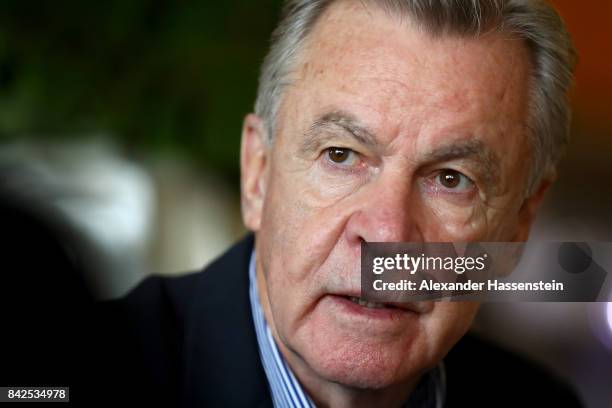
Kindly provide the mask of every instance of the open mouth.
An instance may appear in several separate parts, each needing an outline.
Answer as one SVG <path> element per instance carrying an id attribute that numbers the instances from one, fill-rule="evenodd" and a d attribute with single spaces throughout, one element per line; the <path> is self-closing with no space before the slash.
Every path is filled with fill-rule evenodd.
<path id="1" fill-rule="evenodd" d="M 330 294 L 325 297 L 325 304 L 332 305 L 334 311 L 339 311 L 338 316 L 348 316 L 349 319 L 366 319 L 372 324 L 395 325 L 401 322 L 406 323 L 408 320 L 416 318 L 430 310 L 426 305 L 419 305 L 419 303 L 407 302 L 379 302 L 366 300 L 354 293 L 345 294 Z M 388 329 L 390 327 L 384 326 Z"/>
<path id="2" fill-rule="evenodd" d="M 392 308 L 394 309 L 398 307 L 386 303 L 372 302 L 365 300 L 359 297 L 350 296 L 346 296 L 350 301 L 361 306 L 368 308 L 377 309 L 388 308 Z"/>

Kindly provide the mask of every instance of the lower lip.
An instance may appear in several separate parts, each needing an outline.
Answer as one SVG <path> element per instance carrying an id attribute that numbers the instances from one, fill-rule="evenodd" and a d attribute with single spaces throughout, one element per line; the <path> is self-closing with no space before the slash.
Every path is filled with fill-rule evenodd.
<path id="1" fill-rule="evenodd" d="M 396 321 L 411 316 L 416 316 L 415 312 L 406 309 L 386 307 L 380 308 L 369 308 L 358 304 L 350 300 L 348 297 L 336 295 L 327 295 L 333 303 L 339 306 L 341 310 L 352 315 L 365 317 L 369 319 L 384 320 L 391 320 Z"/>

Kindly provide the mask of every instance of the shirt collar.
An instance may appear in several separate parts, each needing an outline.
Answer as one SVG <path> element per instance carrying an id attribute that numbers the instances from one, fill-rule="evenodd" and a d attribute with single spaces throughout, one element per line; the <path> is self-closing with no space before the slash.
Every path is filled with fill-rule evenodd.
<path id="1" fill-rule="evenodd" d="M 273 337 L 264 315 L 259 298 L 256 279 L 255 254 L 254 249 L 251 254 L 249 266 L 249 295 L 256 335 L 263 367 L 270 387 L 274 408 L 294 407 L 315 408 L 315 405 L 310 398 L 304 391 L 280 352 Z M 425 375 L 405 405 L 406 408 L 442 408 L 444 403 L 446 388 L 445 372 L 443 362 Z"/>

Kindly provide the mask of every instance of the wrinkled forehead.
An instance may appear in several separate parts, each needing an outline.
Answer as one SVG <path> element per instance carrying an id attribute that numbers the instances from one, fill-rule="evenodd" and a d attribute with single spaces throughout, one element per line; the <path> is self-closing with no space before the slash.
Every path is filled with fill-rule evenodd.
<path id="1" fill-rule="evenodd" d="M 341 1 L 333 4 L 321 17 L 308 37 L 293 74 L 291 91 L 297 103 L 309 101 L 314 107 L 322 109 L 327 105 L 351 103 L 370 113 L 379 126 L 384 121 L 397 122 L 392 126 L 400 126 L 399 121 L 435 114 L 443 122 L 476 120 L 480 122 L 497 121 L 499 125 L 508 125 L 526 121 L 530 69 L 528 49 L 522 41 L 508 34 L 497 31 L 480 35 L 478 38 L 454 35 L 433 36 L 415 25 L 409 17 L 393 18 L 386 12 L 371 5 L 367 6 L 357 1 Z"/>

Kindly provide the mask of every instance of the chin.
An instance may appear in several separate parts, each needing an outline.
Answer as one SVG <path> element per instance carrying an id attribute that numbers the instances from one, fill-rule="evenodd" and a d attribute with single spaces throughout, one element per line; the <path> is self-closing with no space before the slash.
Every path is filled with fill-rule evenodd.
<path id="1" fill-rule="evenodd" d="M 382 389 L 403 382 L 409 382 L 420 375 L 424 371 L 418 368 L 418 363 L 413 356 L 407 355 L 406 346 L 383 344 L 375 341 L 359 344 L 347 340 L 338 342 L 328 342 L 325 346 L 317 347 L 315 341 L 311 349 L 312 355 L 303 357 L 312 370 L 320 377 L 332 382 L 349 387 L 363 389 Z"/>

